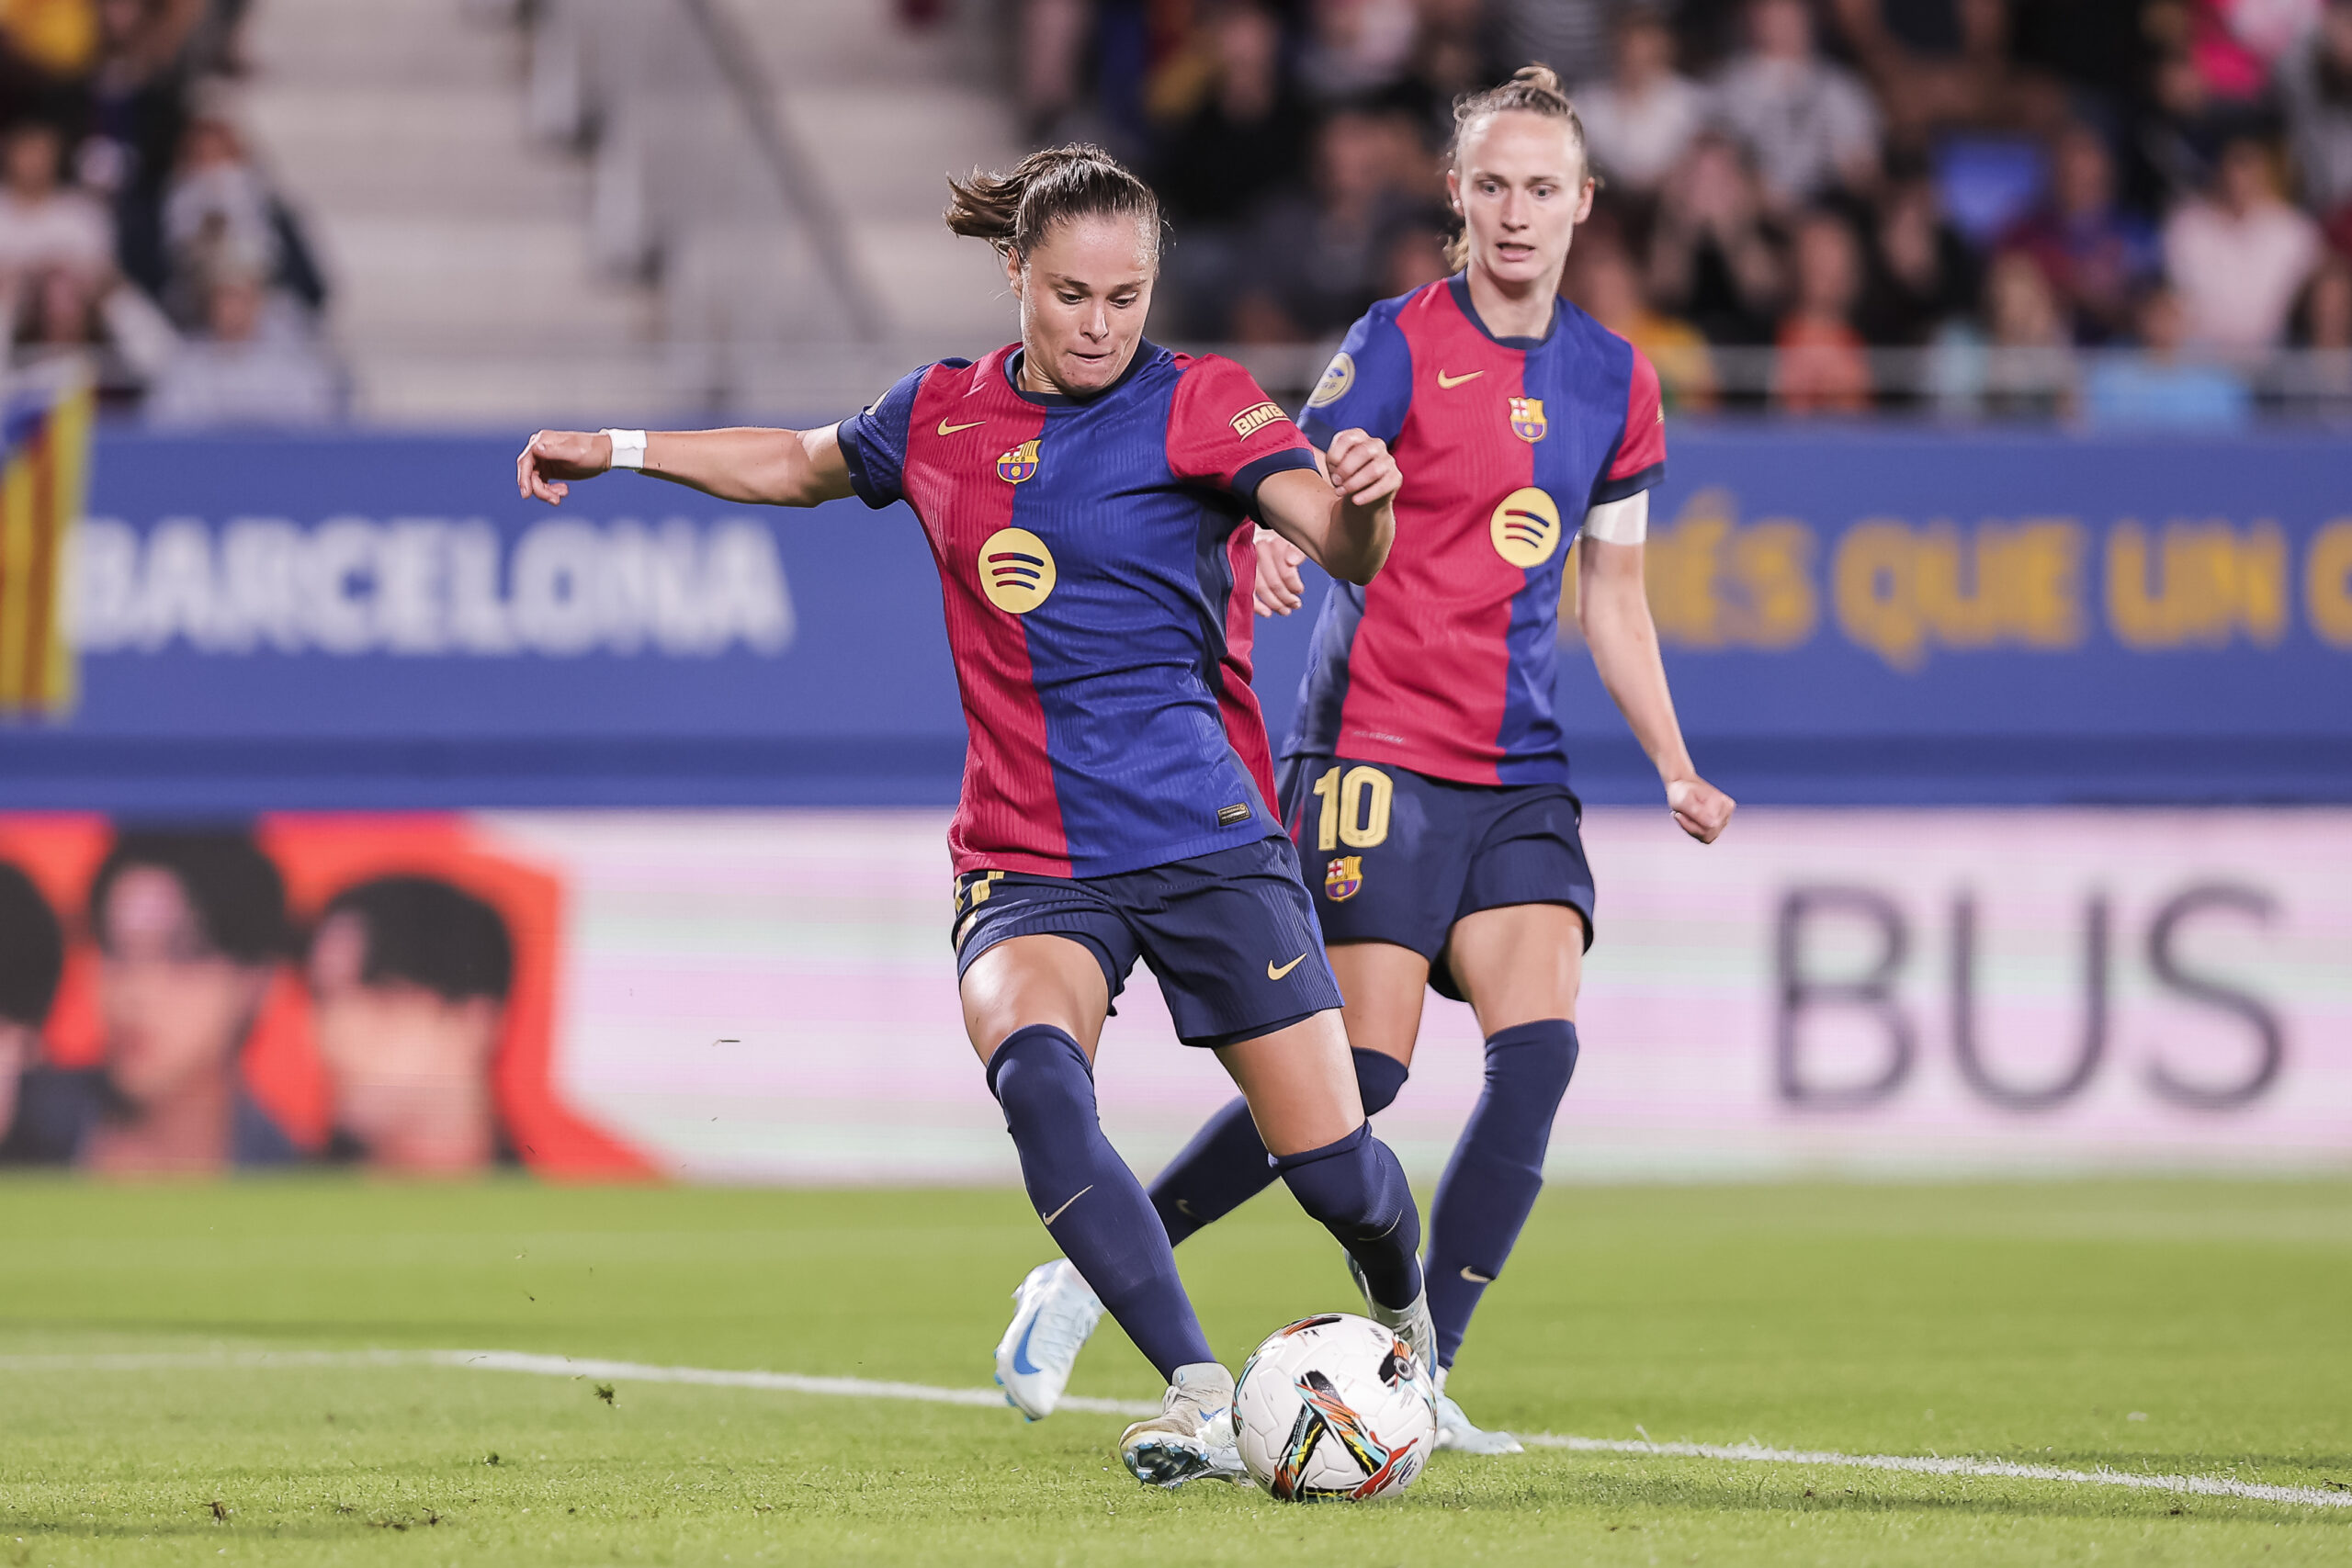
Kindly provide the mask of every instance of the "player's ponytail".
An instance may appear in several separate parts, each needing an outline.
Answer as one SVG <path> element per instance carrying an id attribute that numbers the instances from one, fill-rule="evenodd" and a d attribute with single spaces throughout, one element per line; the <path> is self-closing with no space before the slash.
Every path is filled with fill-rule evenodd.
<path id="1" fill-rule="evenodd" d="M 1448 164 L 1458 168 L 1460 151 L 1473 127 L 1485 118 L 1503 112 L 1524 112 L 1564 121 L 1576 145 L 1579 161 L 1590 171 L 1584 127 L 1560 77 L 1551 67 L 1539 63 L 1524 66 L 1500 85 L 1460 96 L 1454 103 L 1454 128 L 1447 151 Z M 1447 264 L 1457 271 L 1467 264 L 1469 240 L 1465 230 L 1453 235 L 1447 248 Z"/>
<path id="2" fill-rule="evenodd" d="M 966 180 L 950 177 L 951 198 L 944 219 L 956 234 L 986 240 L 1002 254 L 1026 257 L 1057 223 L 1070 220 L 1100 216 L 1132 216 L 1148 232 L 1156 255 L 1162 224 L 1158 201 L 1148 186 L 1099 147 L 1082 142 L 1031 152 L 1007 175 L 976 171 Z"/>

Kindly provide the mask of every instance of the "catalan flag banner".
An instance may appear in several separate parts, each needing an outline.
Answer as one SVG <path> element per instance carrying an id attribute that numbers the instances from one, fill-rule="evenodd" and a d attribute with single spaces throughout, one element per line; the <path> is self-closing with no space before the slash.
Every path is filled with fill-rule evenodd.
<path id="1" fill-rule="evenodd" d="M 64 622 L 65 568 L 85 498 L 94 394 L 86 383 L 12 392 L 5 406 L 5 466 L 0 468 L 0 716 L 60 715 L 72 706 L 76 692 L 74 656 Z"/>

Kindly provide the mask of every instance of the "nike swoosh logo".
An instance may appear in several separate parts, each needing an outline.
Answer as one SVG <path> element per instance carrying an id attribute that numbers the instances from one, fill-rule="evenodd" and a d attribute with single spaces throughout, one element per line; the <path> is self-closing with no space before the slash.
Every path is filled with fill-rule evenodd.
<path id="1" fill-rule="evenodd" d="M 1437 374 L 1437 380 L 1442 389 L 1450 389 L 1483 375 L 1483 370 L 1470 372 L 1457 376 L 1450 377 L 1441 369 Z"/>
<path id="2" fill-rule="evenodd" d="M 1302 954 L 1286 964 L 1277 967 L 1272 961 L 1268 961 L 1266 968 L 1267 977 L 1271 980 L 1279 980 L 1286 976 L 1302 963 L 1306 953 Z"/>
<path id="3" fill-rule="evenodd" d="M 965 423 L 950 424 L 944 418 L 937 427 L 937 435 L 945 436 L 987 423 L 986 420 L 971 422 Z"/>
<path id="4" fill-rule="evenodd" d="M 1466 1281 L 1480 1285 L 1492 1282 L 1493 1277 L 1480 1274 L 1465 1265 L 1460 1270 L 1461 1277 Z"/>
<path id="5" fill-rule="evenodd" d="M 1036 1325 L 1036 1319 L 1033 1317 L 1015 1348 L 1012 1359 L 1013 1371 L 1020 1375 L 1034 1375 L 1042 1370 L 1030 1360 L 1027 1353 L 1031 1337 Z"/>
<path id="6" fill-rule="evenodd" d="M 1180 1198 L 1176 1201 L 1176 1207 L 1180 1213 L 1188 1217 L 1197 1217 L 1188 1201 Z"/>
<path id="7" fill-rule="evenodd" d="M 1078 1201 L 1091 1190 L 1091 1183 L 1050 1213 L 1042 1216 L 1043 1223 L 1049 1226 L 1064 1213 Z"/>

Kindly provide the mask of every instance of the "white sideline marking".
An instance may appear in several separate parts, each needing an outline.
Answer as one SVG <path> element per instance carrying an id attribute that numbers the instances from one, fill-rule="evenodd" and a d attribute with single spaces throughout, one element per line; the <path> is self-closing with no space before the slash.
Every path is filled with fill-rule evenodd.
<path id="1" fill-rule="evenodd" d="M 435 1364 L 564 1377 L 600 1377 L 613 1380 L 745 1388 L 821 1395 L 905 1400 L 1000 1409 L 1009 1408 L 1002 1392 L 992 1388 L 953 1388 L 898 1382 L 644 1364 L 508 1351 L 425 1351 Z M 1059 1406 L 1085 1413 L 1136 1416 L 1159 1414 L 1159 1404 L 1073 1396 L 1062 1399 Z"/>
<path id="2" fill-rule="evenodd" d="M 0 1372 L 34 1371 L 187 1370 L 259 1370 L 334 1367 L 433 1366 L 562 1377 L 740 1388 L 831 1396 L 893 1399 L 1000 1409 L 1008 1407 L 1001 1391 L 990 1388 L 954 1388 L 905 1382 L 736 1370 L 668 1366 L 503 1350 L 220 1350 L 210 1351 L 0 1356 Z M 1159 1404 L 1083 1396 L 1065 1396 L 1059 1407 L 1081 1413 L 1140 1416 L 1159 1414 Z"/>
<path id="3" fill-rule="evenodd" d="M 0 1356 L 0 1372 L 40 1371 L 428 1366 L 558 1377 L 738 1388 L 840 1397 L 892 1399 L 997 1409 L 1006 1406 L 1000 1390 L 738 1370 L 670 1366 L 503 1350 L 225 1350 Z M 2057 1482 L 2329 1507 L 2352 1507 L 2352 1492 L 2243 1482 L 2219 1477 L 2073 1470 L 1996 1460 L 1895 1455 L 1863 1455 L 1739 1445 L 1645 1441 L 1536 1433 L 1521 1435 L 1528 1446 L 1587 1452 L 1839 1467 L 1918 1474 Z M 1081 1413 L 1134 1416 L 1157 1414 L 1157 1404 L 1070 1395 L 1060 1407 Z"/>
<path id="4" fill-rule="evenodd" d="M 1735 1461 L 1806 1464 L 1951 1476 L 2025 1479 L 2172 1492 L 2335 1507 L 2352 1506 L 2352 1493 L 2241 1482 L 2223 1478 L 2128 1472 L 2103 1467 L 2096 1471 L 2073 1470 L 1991 1460 L 1891 1455 L 1860 1455 L 1770 1448 L 1751 1444 L 1729 1445 L 1607 1439 L 1539 1433 L 1521 1436 L 1523 1444 L 1570 1450 L 1709 1459 Z"/>

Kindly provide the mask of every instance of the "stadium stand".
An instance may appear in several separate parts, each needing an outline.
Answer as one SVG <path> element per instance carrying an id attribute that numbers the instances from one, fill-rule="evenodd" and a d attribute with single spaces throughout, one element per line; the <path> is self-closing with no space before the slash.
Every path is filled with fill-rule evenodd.
<path id="1" fill-rule="evenodd" d="M 896 340 L 991 343 L 1001 324 L 985 289 L 986 264 L 936 224 L 942 169 L 1018 155 L 1010 107 L 967 68 L 988 20 L 976 12 L 963 34 L 899 29 L 888 12 L 850 6 L 786 11 L 729 0 L 539 0 L 533 5 L 400 0 L 355 15 L 318 0 L 271 0 L 254 17 L 252 118 L 276 164 L 313 211 L 345 291 L 336 328 L 353 366 L 359 416 L 379 423 L 466 423 L 807 406 L 860 400 L 904 367 Z M 779 386 L 779 352 L 794 350 Z"/>
<path id="2" fill-rule="evenodd" d="M 239 0 L 59 0 L 0 11 L 0 275 L 13 367 L 40 379 L 85 365 L 109 407 L 130 408 L 153 389 L 200 417 L 234 419 L 258 412 L 277 423 L 333 418 L 341 399 L 337 376 L 315 342 L 314 319 L 326 289 L 301 224 L 249 153 L 239 128 L 231 80 L 244 71 Z"/>
<path id="3" fill-rule="evenodd" d="M 937 228 L 940 175 L 1074 135 L 1099 141 L 1151 173 L 1176 221 L 1155 333 L 1188 344 L 1229 344 L 1278 392 L 1299 392 L 1362 306 L 1439 272 L 1446 224 L 1437 163 L 1453 96 L 1541 55 L 1574 81 L 1604 186 L 1568 291 L 1652 354 L 1681 409 L 2199 425 L 2352 418 L 2352 0 L 895 0 L 795 7 L 740 0 L 91 0 L 79 32 L 52 19 L 76 6 L 18 7 L 0 65 L 11 169 L 0 205 L 0 265 L 12 278 L 18 360 L 95 350 L 111 404 L 128 407 L 153 385 L 160 422 L 435 423 L 803 412 L 860 401 L 912 361 L 993 342 L 1003 326 L 984 257 Z M 351 391 L 312 331 L 334 278 L 328 318 Z M 55 245 L 112 262 L 43 260 Z"/>
<path id="4" fill-rule="evenodd" d="M 359 8 L 326 0 L 266 0 L 253 17 L 250 46 L 257 69 L 248 105 L 254 133 L 314 222 L 338 287 L 334 329 L 355 375 L 356 417 L 383 423 L 451 423 L 524 418 L 587 402 L 625 412 L 640 406 L 645 378 L 661 364 L 650 345 L 658 299 L 646 288 L 597 269 L 586 243 L 589 168 L 531 136 L 521 95 L 522 43 L 501 13 L 448 0 L 381 0 Z"/>
<path id="5" fill-rule="evenodd" d="M 1032 48 L 1020 88 L 1035 135 L 1094 134 L 1150 167 L 1190 222 L 1181 228 L 1172 310 L 1187 333 L 1261 345 L 1321 341 L 1371 300 L 1433 274 L 1442 190 L 1433 166 L 1453 95 L 1535 57 L 1559 67 L 1584 105 L 1602 194 L 1567 288 L 1651 351 L 1687 405 L 1728 401 L 1800 414 L 1910 409 L 1952 416 L 2227 425 L 2250 412 L 2342 418 L 2352 386 L 2352 4 L 2343 0 L 2080 0 L 2037 6 L 1980 0 L 1204 0 L 1191 6 L 1023 0 Z M 1272 152 L 1288 172 L 1249 171 L 1245 203 L 1194 199 L 1245 144 Z"/>

